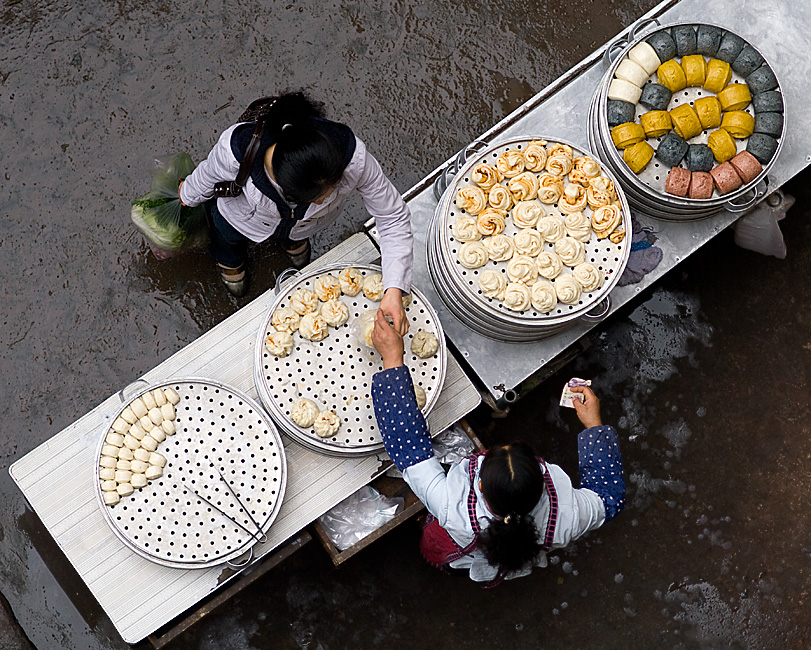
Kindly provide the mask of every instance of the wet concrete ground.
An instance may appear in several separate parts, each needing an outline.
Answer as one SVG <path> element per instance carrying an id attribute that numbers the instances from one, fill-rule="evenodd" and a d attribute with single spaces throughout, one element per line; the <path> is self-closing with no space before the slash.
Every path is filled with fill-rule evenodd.
<path id="1" fill-rule="evenodd" d="M 297 3 L 271 7 L 257 20 L 256 4 L 50 3 L 23 0 L 4 4 L 0 24 L 0 122 L 3 126 L 0 246 L 4 346 L 0 346 L 4 423 L 0 437 L 0 589 L 29 638 L 39 648 L 126 648 L 6 473 L 10 464 L 244 304 L 224 296 L 205 252 L 157 264 L 129 223 L 128 202 L 147 190 L 149 157 L 184 149 L 199 159 L 248 102 L 259 95 L 306 85 L 331 107 L 330 116 L 352 124 L 402 191 L 651 7 L 653 2 L 563 4 L 451 3 Z M 492 591 L 429 570 L 415 552 L 416 526 L 405 525 L 335 571 L 315 543 L 174 644 L 175 648 L 471 647 L 618 648 L 803 648 L 811 646 L 807 609 L 811 545 L 809 530 L 809 321 L 811 240 L 807 173 L 793 187 L 799 202 L 783 225 L 790 253 L 785 262 L 739 250 L 725 232 L 602 328 L 588 353 L 519 403 L 507 420 L 492 423 L 484 411 L 473 422 L 488 440 L 528 437 L 548 459 L 575 472 L 574 419 L 561 420 L 556 403 L 561 383 L 572 374 L 595 378 L 608 420 L 620 428 L 629 482 L 629 506 L 617 521 L 562 553 L 550 569 Z M 255 297 L 286 264 L 271 246 L 255 251 Z M 316 240 L 320 252 L 354 231 L 366 218 L 355 204 L 335 229 Z"/>

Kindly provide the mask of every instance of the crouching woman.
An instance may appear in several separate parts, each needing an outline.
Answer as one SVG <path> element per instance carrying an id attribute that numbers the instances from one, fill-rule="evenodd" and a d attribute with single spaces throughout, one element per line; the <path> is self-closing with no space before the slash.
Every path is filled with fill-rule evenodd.
<path id="1" fill-rule="evenodd" d="M 621 457 L 615 429 L 602 424 L 598 398 L 586 386 L 571 389 L 584 394 L 584 403 L 575 400 L 577 415 L 585 428 L 578 436 L 580 488 L 575 488 L 562 468 L 538 458 L 528 443 L 518 442 L 494 447 L 483 454 L 471 456 L 453 465 L 446 473 L 434 455 L 426 422 L 417 405 L 409 369 L 405 368 L 403 339 L 379 311 L 371 339 L 383 358 L 384 369 L 373 377 L 372 394 L 376 417 L 388 453 L 417 497 L 424 503 L 430 514 L 420 542 L 421 552 L 430 563 L 444 569 L 466 570 L 473 581 L 494 583 L 529 574 L 534 566 L 546 566 L 546 554 L 597 528 L 623 510 L 625 491 Z"/>

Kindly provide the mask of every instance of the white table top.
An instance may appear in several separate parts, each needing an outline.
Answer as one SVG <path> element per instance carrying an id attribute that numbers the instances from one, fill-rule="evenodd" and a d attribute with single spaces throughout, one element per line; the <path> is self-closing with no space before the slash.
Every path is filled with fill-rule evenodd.
<path id="1" fill-rule="evenodd" d="M 135 644 L 182 613 L 237 574 L 226 566 L 193 570 L 168 568 L 142 558 L 123 544 L 113 533 L 99 509 L 95 489 L 95 457 L 99 435 L 108 428 L 105 418 L 120 410 L 121 401 L 117 393 L 12 465 L 9 471 L 26 498 L 118 630 L 124 640 Z M 288 466 L 287 491 L 279 514 L 268 533 L 268 542 L 253 548 L 258 557 L 264 556 L 329 509 L 371 481 L 379 473 L 386 454 L 353 459 L 326 456 L 309 451 L 283 436 Z M 271 289 L 143 376 L 151 385 L 173 377 L 194 376 L 211 378 L 237 388 L 258 401 L 253 378 L 254 347 L 257 333 L 275 295 Z M 449 354 L 446 380 L 438 401 L 428 419 L 432 432 L 442 431 L 477 406 L 481 396 Z M 356 234 L 314 262 L 309 268 L 339 261 L 374 262 L 380 257 L 377 249 L 366 234 Z"/>

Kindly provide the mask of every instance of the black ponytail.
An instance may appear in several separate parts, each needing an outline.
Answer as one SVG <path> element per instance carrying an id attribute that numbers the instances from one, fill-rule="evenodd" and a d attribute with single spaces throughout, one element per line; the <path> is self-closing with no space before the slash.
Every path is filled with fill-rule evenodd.
<path id="1" fill-rule="evenodd" d="M 525 442 L 514 442 L 509 445 L 491 448 L 483 458 L 480 475 L 482 493 L 489 509 L 501 518 L 493 518 L 479 536 L 479 546 L 489 563 L 506 573 L 518 570 L 531 563 L 541 550 L 540 535 L 533 518 L 529 514 L 537 505 L 543 493 L 544 487 L 543 474 L 533 449 Z"/>
<path id="2" fill-rule="evenodd" d="M 330 137 L 317 128 L 316 118 L 323 119 L 323 104 L 315 102 L 300 91 L 281 95 L 268 104 L 267 99 L 259 100 L 265 102 L 263 110 L 256 118 L 265 120 L 267 129 L 276 145 L 272 155 L 272 161 L 265 160 L 266 167 L 271 163 L 274 179 L 283 190 L 286 199 L 293 203 L 308 203 L 317 199 L 341 180 L 346 165 L 343 151 Z"/>

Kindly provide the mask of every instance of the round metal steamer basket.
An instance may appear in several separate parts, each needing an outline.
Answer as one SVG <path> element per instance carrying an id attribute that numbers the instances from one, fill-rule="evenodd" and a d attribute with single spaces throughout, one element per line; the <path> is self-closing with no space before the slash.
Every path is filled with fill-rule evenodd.
<path id="1" fill-rule="evenodd" d="M 618 66 L 632 48 L 655 33 L 683 24 L 695 27 L 705 23 L 674 23 L 650 29 L 651 20 L 639 22 L 631 34 L 630 41 L 620 40 L 612 44 L 606 52 L 611 63 L 590 105 L 588 125 L 589 144 L 619 178 L 633 207 L 646 215 L 664 220 L 687 221 L 704 219 L 724 210 L 732 212 L 745 212 L 766 194 L 768 186 L 768 172 L 781 151 L 786 129 L 784 101 L 784 124 L 776 152 L 757 177 L 737 190 L 726 195 L 715 195 L 708 199 L 693 199 L 673 196 L 664 191 L 665 182 L 670 170 L 654 157 L 645 169 L 637 176 L 622 159 L 622 153 L 613 144 L 607 118 L 608 87 Z M 714 94 L 704 88 L 690 87 L 673 94 L 668 110 L 682 103 L 691 103 L 700 97 Z M 705 131 L 690 140 L 691 144 L 706 144 L 710 131 Z M 648 110 L 643 105 L 636 104 L 635 122 Z M 730 83 L 745 83 L 745 79 L 733 71 Z M 654 150 L 664 137 L 647 138 Z M 744 150 L 749 139 L 736 140 L 739 151 Z M 727 32 L 736 33 L 724 27 L 709 25 Z M 754 115 L 751 103 L 745 110 Z M 656 72 L 649 79 L 656 82 Z"/>
<path id="2" fill-rule="evenodd" d="M 368 275 L 381 272 L 380 266 L 359 264 L 333 264 L 294 278 L 290 285 L 278 293 L 258 334 L 255 356 L 254 375 L 257 391 L 262 402 L 278 426 L 296 442 L 314 451 L 334 456 L 357 457 L 380 452 L 384 447 L 376 422 L 371 396 L 372 376 L 382 369 L 382 360 L 378 352 L 360 343 L 353 322 L 364 311 L 377 309 L 380 303 L 366 298 L 362 291 L 354 298 L 343 294 L 339 299 L 349 307 L 349 318 L 346 324 L 337 328 L 329 327 L 329 336 L 318 342 L 303 339 L 299 333 L 294 334 L 295 348 L 289 356 L 278 359 L 263 348 L 266 337 L 274 330 L 271 319 L 276 309 L 287 305 L 294 290 L 305 288 L 312 290 L 316 279 L 327 274 L 335 274 L 350 266 Z M 447 349 L 441 325 L 435 311 L 420 292 L 412 286 L 411 301 L 405 310 L 409 320 L 409 331 L 405 338 L 405 361 L 415 385 L 420 385 L 426 393 L 426 404 L 422 410 L 427 417 L 436 402 L 445 379 L 447 360 Z M 341 419 L 341 425 L 335 436 L 321 439 L 312 428 L 305 429 L 295 424 L 290 416 L 293 405 L 301 396 L 313 400 L 321 410 L 332 408 Z M 437 355 L 422 360 L 411 352 L 410 342 L 419 328 L 436 335 L 439 343 Z"/>
<path id="3" fill-rule="evenodd" d="M 455 316 L 473 330 L 487 337 L 506 342 L 528 342 L 540 340 L 557 334 L 574 325 L 579 320 L 602 320 L 610 309 L 609 294 L 621 276 L 629 257 L 632 231 L 629 207 L 621 186 L 614 175 L 603 164 L 603 175 L 613 181 L 622 210 L 622 222 L 616 229 L 625 229 L 626 235 L 619 244 L 615 244 L 608 238 L 598 239 L 593 232 L 590 242 L 586 244 L 586 260 L 598 266 L 607 276 L 602 286 L 594 292 L 584 293 L 577 305 L 558 304 L 554 310 L 546 314 L 540 313 L 531 308 L 525 312 L 515 312 L 502 305 L 500 301 L 487 298 L 481 293 L 478 280 L 482 271 L 489 269 L 503 270 L 505 263 L 488 262 L 484 267 L 472 270 L 462 267 L 456 259 L 460 244 L 452 235 L 452 226 L 456 218 L 465 213 L 455 206 L 455 196 L 459 189 L 473 183 L 470 178 L 471 171 L 477 165 L 484 162 L 494 164 L 498 156 L 510 149 L 525 147 L 531 140 L 543 140 L 565 144 L 572 147 L 575 156 L 589 156 L 600 162 L 596 156 L 567 141 L 551 136 L 520 136 L 493 145 L 478 153 L 461 168 L 443 195 L 436 209 L 427 238 L 428 267 L 437 292 Z M 509 217 L 503 234 L 513 236 L 520 230 Z M 556 206 L 544 204 L 547 215 L 566 216 L 557 211 Z M 554 250 L 554 245 L 545 242 L 544 250 Z M 587 206 L 583 213 L 590 218 L 592 210 Z M 570 272 L 565 266 L 563 273 Z"/>
<path id="4" fill-rule="evenodd" d="M 128 397 L 121 391 L 122 408 L 110 421 L 114 421 L 135 398 L 158 387 L 172 387 L 182 399 L 175 405 L 175 433 L 160 443 L 156 451 L 168 460 L 161 476 L 109 507 L 103 502 L 98 461 L 110 424 L 103 429 L 96 455 L 96 491 L 102 513 L 117 537 L 138 555 L 164 566 L 187 569 L 211 567 L 226 562 L 235 567 L 245 566 L 252 558 L 252 546 L 263 538 L 280 510 L 285 493 L 287 473 L 286 458 L 281 439 L 272 421 L 256 402 L 236 389 L 208 379 L 185 378 L 146 387 Z"/>

